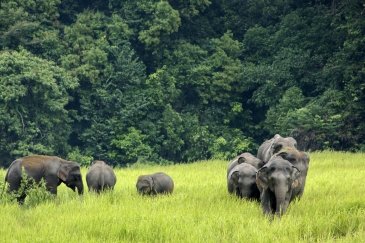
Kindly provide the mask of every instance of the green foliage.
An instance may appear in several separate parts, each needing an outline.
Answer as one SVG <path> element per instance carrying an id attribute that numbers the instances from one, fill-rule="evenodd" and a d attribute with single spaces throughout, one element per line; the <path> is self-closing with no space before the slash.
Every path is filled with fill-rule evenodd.
<path id="1" fill-rule="evenodd" d="M 251 139 L 245 138 L 238 129 L 237 129 L 233 131 L 233 134 L 229 134 L 229 136 L 226 135 L 227 139 L 221 136 L 214 140 L 212 145 L 210 146 L 209 150 L 212 154 L 212 158 L 219 159 L 229 160 L 233 158 L 238 155 L 238 154 L 243 152 L 252 151 L 255 146 L 254 145 Z"/>
<path id="2" fill-rule="evenodd" d="M 36 207 L 37 206 L 43 203 L 51 201 L 55 197 L 47 190 L 45 181 L 43 179 L 38 183 L 31 183 L 31 186 L 27 188 L 25 192 L 27 196 L 23 205 L 28 208 Z M 29 185 L 31 179 L 28 178 L 28 181 L 23 183 L 28 183 Z"/>
<path id="3" fill-rule="evenodd" d="M 51 201 L 55 197 L 47 190 L 45 181 L 43 179 L 38 183 L 35 182 L 33 178 L 28 177 L 24 170 L 22 172 L 22 177 L 19 189 L 16 191 L 11 193 L 7 192 L 6 183 L 2 181 L 0 184 L 1 188 L 4 188 L 4 191 L 2 191 L 0 201 L 0 205 L 10 204 L 14 203 L 18 203 L 16 199 L 21 196 L 27 195 L 26 196 L 25 200 L 22 204 L 23 207 L 30 208 L 35 207 L 43 203 Z"/>
<path id="4" fill-rule="evenodd" d="M 155 3 L 150 3 L 144 7 L 144 9 L 148 15 L 152 15 L 153 16 L 151 20 L 147 22 L 147 29 L 143 30 L 139 33 L 139 40 L 143 43 L 148 47 L 152 47 L 160 44 L 161 40 L 164 36 L 168 35 L 177 31 L 181 23 L 180 17 L 178 11 L 172 8 L 168 1 L 159 1 Z"/>
<path id="5" fill-rule="evenodd" d="M 342 143 L 342 133 L 341 129 L 344 125 L 344 118 L 340 113 L 344 108 L 344 98 L 341 92 L 334 90 L 327 90 L 323 95 L 316 99 L 306 102 L 301 90 L 297 88 L 293 88 L 288 90 L 279 102 L 279 104 L 268 111 L 268 116 L 267 121 L 270 128 L 286 135 L 293 135 L 299 138 L 299 146 L 306 149 L 332 148 L 337 147 L 341 149 Z"/>
<path id="6" fill-rule="evenodd" d="M 68 153 L 67 158 L 68 160 L 73 161 L 78 163 L 82 166 L 86 166 L 85 167 L 89 166 L 94 159 L 93 157 L 89 155 L 85 155 L 81 153 L 80 149 L 76 147 L 76 148 L 72 150 L 72 151 Z"/>
<path id="7" fill-rule="evenodd" d="M 102 0 L 81 1 L 59 0 L 5 0 L 0 2 L 0 165 L 5 166 L 17 157 L 32 153 L 68 156 L 86 165 L 91 157 L 122 165 L 135 162 L 139 159 L 161 163 L 182 162 L 213 158 L 228 158 L 244 151 L 254 151 L 262 141 L 277 133 L 295 136 L 302 148 L 312 150 L 318 149 L 355 150 L 362 149 L 365 136 L 365 109 L 364 62 L 365 26 L 363 2 L 359 0 L 339 1 L 277 1 L 257 0 L 239 1 L 183 0 L 125 1 L 111 0 L 106 4 Z M 116 144 L 130 135 L 139 133 L 139 144 L 130 155 Z M 133 127 L 137 132 L 130 132 Z"/>
<path id="8" fill-rule="evenodd" d="M 125 164 L 134 163 L 138 161 L 144 161 L 151 156 L 152 151 L 150 147 L 145 144 L 145 140 L 146 136 L 141 133 L 142 132 L 133 127 L 131 127 L 126 134 L 121 135 L 117 135 L 112 141 L 113 150 L 110 152 L 110 156 L 116 164 L 125 165 Z"/>
<path id="9" fill-rule="evenodd" d="M 25 50 L 18 51 L 6 51 L 0 52 L 0 119 L 1 126 L 0 131 L 0 153 L 3 159 L 9 163 L 12 157 L 26 155 L 31 153 L 52 154 L 50 153 L 64 154 L 68 148 L 68 136 L 71 131 L 71 122 L 68 116 L 68 112 L 65 107 L 68 103 L 70 99 L 68 91 L 75 89 L 78 85 L 77 80 L 72 77 L 63 69 L 57 66 L 53 63 L 36 57 Z"/>

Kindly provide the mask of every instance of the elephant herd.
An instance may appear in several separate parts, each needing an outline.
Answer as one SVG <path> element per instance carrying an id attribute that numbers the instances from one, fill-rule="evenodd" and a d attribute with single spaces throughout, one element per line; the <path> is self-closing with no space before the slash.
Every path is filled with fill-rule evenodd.
<path id="1" fill-rule="evenodd" d="M 45 181 L 46 189 L 52 194 L 56 195 L 58 186 L 63 183 L 74 191 L 77 189 L 78 194 L 82 195 L 84 191 L 80 165 L 74 162 L 65 160 L 55 156 L 33 155 L 17 159 L 11 163 L 5 176 L 5 182 L 9 184 L 8 193 L 16 193 L 17 200 L 21 205 L 26 197 L 25 189 L 21 193 L 17 193 L 21 187 L 23 175 L 23 173 L 32 180 L 27 180 L 26 187 L 33 182 L 39 183 L 42 179 Z M 94 191 L 98 193 L 108 189 L 113 190 L 116 183 L 116 176 L 112 168 L 103 161 L 97 160 L 92 163 L 86 175 L 86 180 L 89 191 Z M 161 172 L 149 175 L 142 175 L 138 178 L 136 186 L 139 193 L 143 195 L 153 195 L 159 193 L 172 193 L 174 186 L 171 177 Z"/>
<path id="2" fill-rule="evenodd" d="M 282 215 L 286 211 L 289 204 L 294 198 L 300 198 L 303 193 L 309 164 L 309 156 L 296 148 L 296 140 L 290 137 L 284 138 L 277 134 L 271 139 L 266 141 L 260 146 L 256 157 L 250 153 L 243 153 L 230 162 L 227 169 L 227 184 L 228 192 L 242 198 L 259 200 L 265 214 L 273 214 Z M 33 155 L 17 159 L 10 164 L 5 177 L 5 182 L 9 184 L 8 193 L 17 192 L 21 186 L 23 174 L 37 183 L 43 179 L 49 192 L 56 195 L 58 186 L 63 183 L 74 191 L 77 189 L 78 194 L 83 194 L 83 182 L 79 164 L 55 156 Z M 112 190 L 116 184 L 117 178 L 112 168 L 103 161 L 97 160 L 92 163 L 86 175 L 86 180 L 89 191 L 101 192 L 107 189 Z M 139 176 L 136 185 L 137 192 L 142 195 L 168 194 L 173 192 L 174 182 L 170 176 L 162 172 Z M 23 203 L 26 196 L 25 192 L 15 194 L 18 202 Z"/>
<path id="3" fill-rule="evenodd" d="M 281 215 L 286 212 L 289 204 L 293 199 L 301 197 L 304 190 L 309 163 L 309 156 L 304 152 L 298 150 L 296 140 L 291 137 L 284 138 L 277 134 L 271 139 L 266 141 L 260 146 L 256 157 L 249 153 L 243 153 L 230 162 L 227 171 L 227 186 L 228 192 L 237 195 L 238 197 L 256 200 L 259 200 L 264 213 L 269 215 L 274 214 Z"/>

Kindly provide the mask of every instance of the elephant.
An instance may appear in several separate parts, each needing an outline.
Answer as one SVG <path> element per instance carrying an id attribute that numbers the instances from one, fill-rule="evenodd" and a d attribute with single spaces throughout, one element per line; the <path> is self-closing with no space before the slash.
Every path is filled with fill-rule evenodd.
<path id="1" fill-rule="evenodd" d="M 112 168 L 103 161 L 99 160 L 95 160 L 92 164 L 87 173 L 86 178 L 87 185 L 89 189 L 89 191 L 94 191 L 98 193 L 106 189 L 114 189 L 114 187 L 116 183 L 116 176 Z"/>
<path id="2" fill-rule="evenodd" d="M 136 185 L 137 191 L 142 195 L 150 195 L 165 194 L 169 194 L 173 192 L 174 187 L 174 183 L 171 177 L 168 175 L 162 172 L 152 174 L 139 176 Z"/>
<path id="3" fill-rule="evenodd" d="M 308 154 L 304 152 L 291 147 L 286 147 L 282 149 L 276 154 L 273 156 L 279 156 L 288 161 L 301 171 L 301 174 L 298 180 L 299 184 L 298 183 L 298 187 L 295 188 L 293 192 L 293 198 L 296 197 L 301 198 L 302 194 L 303 194 L 306 181 L 306 179 L 308 171 L 310 158 Z"/>
<path id="4" fill-rule="evenodd" d="M 259 169 L 256 175 L 256 182 L 261 194 L 260 196 L 261 202 L 261 206 L 263 210 L 264 214 L 270 215 L 275 214 L 280 216 L 284 214 L 287 209 L 289 204 L 294 197 L 293 196 L 294 189 L 298 186 L 301 173 L 295 166 L 288 161 L 279 156 L 273 156 L 266 165 Z"/>
<path id="5" fill-rule="evenodd" d="M 253 166 L 257 169 L 261 168 L 264 164 L 265 163 L 261 160 L 255 157 L 255 156 L 248 152 L 246 152 L 239 155 L 229 163 L 227 170 L 227 177 L 232 169 L 237 165 L 243 163 L 251 164 Z"/>
<path id="6" fill-rule="evenodd" d="M 282 137 L 278 134 L 277 133 L 274 137 L 269 140 L 267 140 L 262 144 L 260 146 L 257 153 L 257 158 L 260 159 L 266 163 L 269 161 L 272 156 L 283 148 L 286 147 L 291 147 L 295 148 L 297 147 L 297 143 L 295 139 L 291 137 Z"/>
<path id="7" fill-rule="evenodd" d="M 243 163 L 235 166 L 230 172 L 227 178 L 227 185 L 229 193 L 237 195 L 238 197 L 250 199 L 259 200 L 260 196 L 260 192 L 256 184 L 256 177 L 257 169 L 252 165 L 247 163 Z"/>
<path id="8" fill-rule="evenodd" d="M 57 187 L 62 183 L 73 190 L 77 189 L 79 195 L 83 194 L 83 183 L 79 164 L 75 162 L 65 160 L 55 156 L 31 155 L 14 160 L 8 168 L 5 178 L 5 182 L 9 183 L 8 192 L 17 192 L 21 185 L 23 168 L 28 178 L 32 178 L 37 183 L 44 179 L 47 190 L 52 194 L 57 195 Z M 24 191 L 19 195 L 17 197 L 17 201 L 21 204 L 24 202 L 26 195 Z"/>

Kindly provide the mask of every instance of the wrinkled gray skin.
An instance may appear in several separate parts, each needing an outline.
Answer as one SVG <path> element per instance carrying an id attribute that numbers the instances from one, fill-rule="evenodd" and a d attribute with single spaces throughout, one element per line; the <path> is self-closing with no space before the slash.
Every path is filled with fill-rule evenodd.
<path id="1" fill-rule="evenodd" d="M 260 146 L 257 153 L 257 158 L 260 159 L 266 163 L 268 162 L 273 155 L 281 150 L 282 148 L 287 147 L 291 147 L 295 148 L 297 147 L 297 143 L 295 139 L 291 137 L 282 137 L 278 134 L 276 134 L 272 139 L 268 140 L 267 140 L 262 144 Z"/>
<path id="2" fill-rule="evenodd" d="M 230 172 L 236 165 L 244 163 L 250 164 L 256 168 L 257 169 L 261 168 L 264 164 L 264 162 L 253 155 L 250 153 L 246 152 L 239 155 L 234 159 L 230 162 L 227 168 L 227 178 Z"/>
<path id="3" fill-rule="evenodd" d="M 6 173 L 5 180 L 9 185 L 8 192 L 15 192 L 20 188 L 22 177 L 22 169 L 23 167 L 28 178 L 33 178 L 36 183 L 39 183 L 44 178 L 47 190 L 51 193 L 56 195 L 58 186 L 63 183 L 74 191 L 75 191 L 76 187 L 79 194 L 83 194 L 83 183 L 79 165 L 74 162 L 65 160 L 55 156 L 33 155 L 17 159 L 11 163 Z M 19 203 L 23 203 L 26 196 L 24 193 L 17 198 Z"/>
<path id="4" fill-rule="evenodd" d="M 143 175 L 139 176 L 136 185 L 137 191 L 142 195 L 150 195 L 163 194 L 167 194 L 172 193 L 174 188 L 174 184 L 172 178 L 166 174 L 162 172 L 152 174 L 148 175 Z"/>
<path id="5" fill-rule="evenodd" d="M 273 156 L 279 156 L 288 161 L 292 164 L 297 168 L 298 168 L 301 173 L 299 178 L 298 179 L 298 185 L 293 191 L 293 198 L 297 197 L 299 198 L 303 195 L 306 180 L 307 172 L 308 174 L 309 163 L 310 159 L 308 154 L 291 147 L 287 147 L 285 148 L 284 148 L 276 154 Z"/>
<path id="6" fill-rule="evenodd" d="M 297 168 L 288 161 L 283 159 L 279 156 L 273 156 L 272 159 L 257 172 L 256 178 L 256 182 L 259 189 L 261 193 L 260 200 L 261 198 L 261 205 L 264 213 L 270 215 L 275 214 L 280 216 L 285 213 L 291 200 L 294 198 L 293 191 L 298 185 L 298 178 L 300 177 L 301 173 Z"/>
<path id="7" fill-rule="evenodd" d="M 227 178 L 227 184 L 228 192 L 242 198 L 252 199 L 259 200 L 260 196 L 260 192 L 256 184 L 256 175 L 257 169 L 250 164 L 244 163 L 235 166 L 230 172 Z"/>
<path id="8" fill-rule="evenodd" d="M 98 160 L 93 162 L 87 173 L 86 178 L 87 185 L 89 189 L 89 191 L 94 191 L 98 193 L 99 193 L 104 190 L 113 190 L 116 183 L 116 177 L 114 172 L 112 168 L 103 161 Z"/>

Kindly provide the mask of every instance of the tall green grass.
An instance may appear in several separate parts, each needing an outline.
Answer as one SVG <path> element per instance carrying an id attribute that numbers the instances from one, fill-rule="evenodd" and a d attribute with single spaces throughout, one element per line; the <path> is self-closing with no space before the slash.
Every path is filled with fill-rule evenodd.
<path id="1" fill-rule="evenodd" d="M 227 161 L 206 161 L 188 164 L 165 166 L 143 166 L 116 170 L 117 182 L 115 190 L 101 195 L 86 192 L 81 198 L 64 186 L 60 186 L 57 198 L 43 202 L 35 206 L 19 206 L 15 203 L 0 203 L 0 242 L 7 242 L 365 242 L 365 154 L 357 154 L 333 152 L 312 153 L 305 192 L 301 200 L 292 202 L 286 214 L 280 219 L 270 220 L 264 216 L 258 203 L 241 200 L 228 194 L 226 188 L 226 169 Z M 136 179 L 140 174 L 163 171 L 171 175 L 175 183 L 174 193 L 170 196 L 144 197 L 137 194 L 135 187 Z M 1 178 L 4 178 L 5 171 L 1 171 Z"/>

